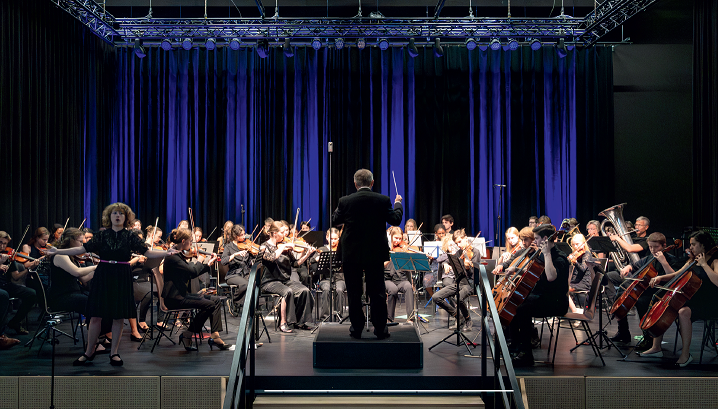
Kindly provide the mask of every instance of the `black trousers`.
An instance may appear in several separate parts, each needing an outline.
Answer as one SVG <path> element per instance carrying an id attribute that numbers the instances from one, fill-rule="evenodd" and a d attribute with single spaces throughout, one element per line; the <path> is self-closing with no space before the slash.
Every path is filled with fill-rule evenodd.
<path id="1" fill-rule="evenodd" d="M 21 322 L 27 315 L 38 300 L 37 294 L 35 290 L 31 288 L 22 286 L 12 283 L 7 283 L 3 288 L 8 294 L 10 298 L 20 298 L 21 304 L 16 314 L 7 324 L 10 327 L 15 327 L 19 326 Z M 40 306 L 44 309 L 44 300 Z M 39 285 L 39 281 L 33 281 Z"/>
<path id="2" fill-rule="evenodd" d="M 300 283 L 291 280 L 286 282 L 274 281 L 266 283 L 261 287 L 266 293 L 276 294 L 285 299 L 286 305 L 286 316 L 287 324 L 301 324 L 312 321 L 312 304 L 309 289 Z"/>
<path id="3" fill-rule="evenodd" d="M 457 288 L 455 282 L 455 278 L 451 277 L 444 277 L 442 280 L 444 287 L 432 295 L 432 300 L 439 306 L 447 311 L 450 315 L 454 315 L 457 309 L 444 299 L 448 298 L 452 300 L 455 298 Z M 460 283 L 459 294 L 459 308 L 462 314 L 465 319 L 470 319 L 469 312 L 466 302 L 464 301 L 471 293 L 471 287 L 467 284 Z"/>
<path id="4" fill-rule="evenodd" d="M 331 286 L 329 280 L 326 279 L 319 282 L 318 286 L 322 292 L 320 296 L 321 316 L 324 317 L 330 315 L 330 310 L 329 303 Z M 345 296 L 344 292 L 346 289 L 346 282 L 343 280 L 337 280 L 335 283 L 335 311 L 341 314 L 343 312 L 338 309 L 345 304 Z"/>
<path id="5" fill-rule="evenodd" d="M 386 328 L 387 316 L 387 301 L 386 290 L 384 282 L 384 262 L 379 262 L 371 265 L 351 264 L 345 263 L 343 267 L 346 281 L 349 312 L 351 327 L 350 331 L 361 332 L 365 322 L 362 306 L 362 296 L 364 292 L 363 287 L 362 277 L 365 277 L 366 287 L 366 294 L 370 303 L 371 311 L 371 321 L 374 326 L 374 332 L 377 334 L 382 334 Z"/>
<path id="6" fill-rule="evenodd" d="M 536 317 L 539 318 L 565 315 L 568 309 L 568 299 L 566 295 L 562 297 L 537 295 L 531 294 L 527 298 L 517 309 L 516 314 L 511 322 L 509 326 L 512 341 L 512 345 L 515 350 L 530 353 L 531 351 L 531 336 L 533 332 L 533 327 L 532 318 Z"/>
<path id="7" fill-rule="evenodd" d="M 221 304 L 220 297 L 209 295 L 187 294 L 184 299 L 165 299 L 165 304 L 168 309 L 182 309 L 189 308 L 196 309 L 197 312 L 188 330 L 197 333 L 201 333 L 205 322 L 209 319 L 211 327 L 211 332 L 221 332 L 223 329 L 221 318 Z"/>
<path id="8" fill-rule="evenodd" d="M 235 304 L 243 304 L 248 285 L 248 279 L 238 274 L 235 274 L 225 279 L 227 284 L 238 286 L 234 293 L 234 297 L 233 300 Z"/>

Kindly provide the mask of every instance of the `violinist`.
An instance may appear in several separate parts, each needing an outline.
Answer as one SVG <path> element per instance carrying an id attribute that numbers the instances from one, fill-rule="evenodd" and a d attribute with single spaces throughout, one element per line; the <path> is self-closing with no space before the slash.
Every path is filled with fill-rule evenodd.
<path id="1" fill-rule="evenodd" d="M 234 224 L 230 232 L 231 241 L 226 243 L 225 250 L 222 254 L 221 261 L 222 265 L 227 265 L 228 269 L 225 280 L 227 284 L 237 286 L 237 290 L 234 293 L 233 303 L 242 305 L 245 295 L 248 285 L 248 277 L 250 272 L 251 260 L 251 256 L 248 250 L 238 248 L 243 244 L 247 241 L 244 228 L 241 224 Z"/>
<path id="2" fill-rule="evenodd" d="M 446 234 L 446 230 L 442 224 L 436 224 L 434 228 L 434 240 L 437 241 L 442 241 Z"/>
<path id="3" fill-rule="evenodd" d="M 534 240 L 533 228 L 529 227 L 523 227 L 518 235 L 520 241 L 519 245 L 513 248 L 512 251 L 513 255 L 507 260 L 502 263 L 497 263 L 497 265 L 492 272 L 494 274 L 500 274 L 508 269 L 514 260 L 527 256 L 530 251 L 529 249 Z"/>
<path id="4" fill-rule="evenodd" d="M 141 231 L 142 229 L 142 223 L 139 219 L 135 219 L 135 220 L 132 226 L 132 229 L 136 229 Z"/>
<path id="5" fill-rule="evenodd" d="M 166 246 L 161 245 L 163 232 L 161 228 L 152 226 L 147 226 L 146 231 L 145 238 L 145 242 L 149 245 L 151 249 L 156 250 L 164 250 Z"/>
<path id="6" fill-rule="evenodd" d="M 85 242 L 87 242 L 91 240 L 93 238 L 94 234 L 93 230 L 89 228 L 83 228 L 82 230 L 85 236 Z"/>
<path id="7" fill-rule="evenodd" d="M 705 254 L 716 246 L 715 241 L 709 234 L 703 231 L 696 231 L 690 235 L 689 260 L 680 270 L 684 269 L 694 262 L 696 262 L 690 270 L 701 279 L 702 284 L 697 291 L 678 312 L 678 324 L 682 342 L 681 354 L 676 362 L 677 367 L 684 367 L 694 360 L 690 351 L 692 335 L 692 322 L 697 320 L 713 318 L 718 316 L 718 273 L 718 258 L 715 254 L 708 259 Z M 663 336 L 653 338 L 653 346 L 639 355 L 643 357 L 662 357 L 661 343 Z M 680 273 L 664 267 L 667 274 L 651 279 L 650 286 L 664 285 Z"/>
<path id="8" fill-rule="evenodd" d="M 55 244 L 60 242 L 61 237 L 64 231 L 64 229 L 63 225 L 56 223 L 53 226 L 53 228 L 49 242 L 54 244 L 55 246 Z"/>
<path id="9" fill-rule="evenodd" d="M 36 274 L 31 274 L 27 275 L 27 271 L 37 271 L 38 267 L 46 254 L 49 246 L 48 242 L 51 236 L 47 228 L 41 227 L 34 232 L 33 236 L 23 247 L 23 252 L 31 257 L 24 264 L 26 271 L 22 273 L 20 279 L 24 278 L 25 286 L 33 289 L 37 294 L 41 294 L 42 284 L 40 277 Z M 41 311 L 45 311 L 45 301 L 43 297 L 38 296 L 36 299 Z"/>
<path id="10" fill-rule="evenodd" d="M 404 229 L 403 242 L 408 243 L 410 242 L 408 234 L 411 231 L 416 231 L 418 230 L 416 221 L 413 219 L 409 219 L 405 222 Z"/>
<path id="11" fill-rule="evenodd" d="M 304 260 L 310 260 L 307 258 L 302 256 L 305 252 L 306 248 L 304 246 L 305 243 L 303 239 L 297 239 L 297 231 L 286 221 L 283 220 L 279 222 L 282 223 L 281 232 L 284 238 L 282 242 L 286 243 L 290 242 L 295 244 L 299 244 L 301 246 L 295 246 L 292 250 L 296 261 L 292 264 L 292 279 L 299 282 L 307 287 L 311 287 L 310 279 L 309 268 L 304 261 L 300 262 L 298 261 L 300 258 Z"/>
<path id="12" fill-rule="evenodd" d="M 298 260 L 294 254 L 294 244 L 290 241 L 284 243 L 284 233 L 286 226 L 280 222 L 273 222 L 268 229 L 269 239 L 261 245 L 266 249 L 262 254 L 262 261 L 267 270 L 263 273 L 261 286 L 263 291 L 273 294 L 277 294 L 281 297 L 280 306 L 280 331 L 286 333 L 292 333 L 290 326 L 305 330 L 310 330 L 313 328 L 307 324 L 311 317 L 312 305 L 308 288 L 297 281 L 291 280 L 291 267 L 294 262 L 302 263 L 311 255 L 308 251 Z"/>
<path id="13" fill-rule="evenodd" d="M 533 331 L 532 317 L 539 318 L 564 315 L 568 310 L 568 292 L 569 262 L 566 255 L 555 247 L 555 243 L 550 239 L 556 231 L 552 224 L 543 224 L 533 229 L 534 240 L 531 246 L 534 250 L 542 252 L 536 259 L 544 265 L 544 270 L 535 286 L 525 301 L 518 306 L 514 317 L 509 326 L 512 341 L 511 348 L 514 352 L 512 360 L 515 367 L 530 366 L 534 364 L 531 339 Z"/>
<path id="14" fill-rule="evenodd" d="M 640 270 L 650 262 L 656 270 L 658 276 L 664 276 L 667 271 L 675 271 L 680 265 L 679 259 L 668 253 L 664 253 L 666 246 L 666 237 L 661 233 L 655 232 L 648 236 L 647 245 L 652 256 L 644 257 L 634 264 L 630 264 L 623 268 L 620 273 L 621 277 L 625 279 L 634 272 Z M 640 320 L 649 310 L 652 297 L 658 290 L 654 288 L 648 288 L 642 292 L 635 305 Z M 618 332 L 611 338 L 612 342 L 627 344 L 631 342 L 631 336 L 628 324 L 627 317 L 618 319 Z M 636 346 L 636 350 L 643 351 L 650 349 L 653 344 L 653 338 L 645 331 L 643 340 Z M 625 281 L 619 288 L 618 297 L 622 294 L 624 289 L 630 285 L 630 281 Z"/>
<path id="15" fill-rule="evenodd" d="M 11 298 L 17 298 L 22 302 L 15 316 L 5 325 L 19 335 L 24 335 L 29 334 L 27 330 L 21 326 L 22 319 L 25 319 L 37 300 L 37 292 L 33 289 L 13 283 L 13 280 L 18 280 L 25 276 L 27 271 L 22 264 L 10 259 L 8 252 L 8 245 L 12 239 L 5 231 L 0 231 L 0 265 L 0 289 L 7 293 Z M 0 326 L 2 326 L 4 318 L 4 314 L 0 314 Z"/>
<path id="16" fill-rule="evenodd" d="M 221 339 L 218 333 L 222 331 L 221 308 L 221 298 L 216 296 L 207 294 L 202 295 L 189 293 L 188 284 L 190 280 L 208 272 L 212 263 L 216 260 L 216 254 L 212 254 L 206 264 L 203 264 L 204 255 L 198 255 L 198 262 L 190 261 L 191 256 L 186 255 L 192 246 L 192 235 L 189 229 L 177 228 L 170 233 L 169 240 L 181 253 L 166 257 L 164 263 L 164 287 L 161 294 L 168 309 L 182 309 L 189 308 L 198 310 L 191 322 L 190 326 L 179 336 L 179 343 L 188 351 L 197 351 L 192 345 L 192 338 L 194 334 L 202 334 L 205 321 L 210 320 L 211 332 L 209 343 L 211 350 L 215 345 L 221 350 L 227 350 L 230 346 Z"/>
<path id="17" fill-rule="evenodd" d="M 54 255 L 50 267 L 50 274 L 52 285 L 48 292 L 48 302 L 51 308 L 57 311 L 72 311 L 87 316 L 87 303 L 88 295 L 83 292 L 80 283 L 87 284 L 93 277 L 96 266 L 82 267 L 75 257 L 63 255 Z M 63 232 L 57 247 L 61 249 L 80 247 L 84 245 L 84 232 L 75 228 L 69 228 Z"/>
<path id="18" fill-rule="evenodd" d="M 579 233 L 574 235 L 571 240 L 571 245 L 573 252 L 569 258 L 571 265 L 569 273 L 570 279 L 569 288 L 569 292 L 572 296 L 569 297 L 569 309 L 573 312 L 579 312 L 574 302 L 574 297 L 581 308 L 587 307 L 585 303 L 586 301 L 586 295 L 590 289 L 593 275 L 592 267 L 589 263 L 589 259 L 592 259 L 590 251 L 586 242 L 585 236 Z"/>
<path id="19" fill-rule="evenodd" d="M 321 291 L 320 302 L 321 307 L 320 318 L 323 319 L 330 315 L 330 308 L 329 304 L 331 287 L 329 271 L 324 271 L 318 278 L 318 286 Z M 336 305 L 341 306 L 345 305 L 345 298 L 344 293 L 346 289 L 346 285 L 343 272 L 334 272 L 333 276 Z M 339 241 L 339 231 L 335 228 L 331 228 L 326 235 L 327 242 L 331 244 L 319 248 L 318 253 L 330 251 L 336 252 Z M 314 258 L 313 270 L 316 271 L 318 266 L 316 263 L 319 259 L 319 253 Z M 340 310 L 338 314 L 342 315 Z"/>
<path id="20" fill-rule="evenodd" d="M 446 236 L 442 242 L 442 249 L 445 252 L 436 260 L 441 264 L 440 271 L 443 271 L 441 278 L 444 287 L 438 291 L 432 296 L 432 300 L 440 307 L 447 311 L 451 317 L 457 317 L 457 309 L 445 300 L 455 295 L 457 291 L 457 284 L 456 275 L 452 268 L 446 261 L 448 258 L 447 254 L 456 254 L 460 249 L 464 249 L 470 246 L 464 230 L 463 229 L 455 231 L 451 236 Z M 472 323 L 468 307 L 465 301 L 471 293 L 471 287 L 468 281 L 469 278 L 473 277 L 473 265 L 470 257 L 463 257 L 463 263 L 467 274 L 462 274 L 458 283 L 459 287 L 459 295 L 458 308 L 465 320 L 461 331 L 469 331 L 472 327 Z M 457 327 L 460 321 L 457 318 Z"/>
<path id="21" fill-rule="evenodd" d="M 193 232 L 192 230 L 193 236 L 193 242 L 197 243 L 200 242 L 206 242 L 207 240 L 203 238 L 203 230 L 199 227 L 194 227 Z"/>
<path id="22" fill-rule="evenodd" d="M 274 222 L 275 222 L 274 219 L 270 218 L 266 218 L 264 221 L 264 225 L 259 234 L 258 242 L 263 243 L 268 240 L 271 236 L 269 232 L 269 230 Z"/>
<path id="23" fill-rule="evenodd" d="M 384 277 L 387 296 L 387 307 L 388 321 L 393 322 L 396 308 L 396 303 L 400 292 L 404 294 L 407 319 L 413 314 L 414 298 L 413 290 L 409 275 L 412 272 L 404 270 L 396 270 L 392 261 L 384 261 Z M 407 252 L 408 244 L 403 241 L 403 235 L 400 227 L 390 227 L 391 248 L 390 252 Z M 406 322 L 413 322 L 410 318 Z"/>
<path id="24" fill-rule="evenodd" d="M 515 227 L 510 227 L 506 230 L 505 235 L 506 251 L 498 258 L 497 264 L 503 263 L 509 260 L 515 253 L 514 251 L 516 248 L 521 246 L 519 238 L 519 230 Z"/>
<path id="25" fill-rule="evenodd" d="M 311 225 L 309 221 L 304 221 L 300 222 L 300 233 L 308 232 L 312 230 L 312 229 Z"/>
<path id="26" fill-rule="evenodd" d="M 223 225 L 221 237 L 218 239 L 219 253 L 223 253 L 225 246 L 232 241 L 231 235 L 234 224 L 232 221 L 228 220 Z"/>

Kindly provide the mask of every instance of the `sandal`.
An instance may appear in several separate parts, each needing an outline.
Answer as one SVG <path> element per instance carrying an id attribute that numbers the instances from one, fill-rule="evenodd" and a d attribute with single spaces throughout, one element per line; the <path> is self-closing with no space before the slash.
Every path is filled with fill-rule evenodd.
<path id="1" fill-rule="evenodd" d="M 293 330 L 288 327 L 286 323 L 282 324 L 281 324 L 279 328 L 280 331 L 286 333 L 293 333 Z"/>

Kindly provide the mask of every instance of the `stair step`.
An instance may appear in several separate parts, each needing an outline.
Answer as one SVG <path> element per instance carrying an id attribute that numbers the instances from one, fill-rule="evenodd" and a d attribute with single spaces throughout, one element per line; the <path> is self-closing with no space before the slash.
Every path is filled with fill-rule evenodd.
<path id="1" fill-rule="evenodd" d="M 486 407 L 479 396 L 458 396 L 454 395 L 438 396 L 412 395 L 408 396 L 378 395 L 337 395 L 323 394 L 321 395 L 258 395 L 253 404 L 253 408 L 258 409 L 314 408 L 328 409 L 332 408 L 345 409 L 364 409 L 431 408 L 474 409 Z"/>

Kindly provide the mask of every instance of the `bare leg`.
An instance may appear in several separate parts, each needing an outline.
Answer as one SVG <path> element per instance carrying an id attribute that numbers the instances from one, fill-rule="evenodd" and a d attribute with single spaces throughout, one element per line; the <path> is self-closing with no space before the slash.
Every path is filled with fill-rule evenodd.
<path id="1" fill-rule="evenodd" d="M 137 319 L 135 318 L 131 318 L 130 317 L 129 322 L 131 329 L 131 334 L 137 338 L 140 338 L 141 336 L 139 333 L 137 323 Z"/>
<path id="2" fill-rule="evenodd" d="M 682 351 L 677 363 L 685 363 L 689 359 L 690 353 L 690 349 L 692 334 L 691 311 L 690 307 L 684 307 L 679 310 L 679 314 L 678 318 L 680 326 L 680 331 L 682 342 Z"/>
<path id="3" fill-rule="evenodd" d="M 661 335 L 661 336 L 653 338 L 653 343 L 651 348 L 641 353 L 644 354 L 649 354 L 661 351 L 662 349 L 661 344 L 662 346 L 663 335 Z"/>
<path id="4" fill-rule="evenodd" d="M 99 317 L 91 317 L 89 325 L 88 334 L 87 347 L 85 353 L 86 356 L 90 356 L 94 353 L 97 340 L 100 334 L 101 328 L 101 323 L 102 319 Z M 78 360 L 83 361 L 86 359 L 82 357 Z"/>
<path id="5" fill-rule="evenodd" d="M 112 336 L 111 351 L 111 355 L 118 354 L 119 346 L 123 330 L 124 323 L 124 319 L 114 319 L 112 325 Z M 114 357 L 113 360 L 119 361 L 122 360 L 118 357 Z"/>
<path id="6" fill-rule="evenodd" d="M 280 325 L 286 324 L 286 299 L 283 297 L 280 304 Z"/>
<path id="7" fill-rule="evenodd" d="M 215 342 L 216 344 L 223 345 L 225 344 L 223 340 L 220 337 L 219 333 L 217 332 L 212 332 L 210 336 Z"/>

